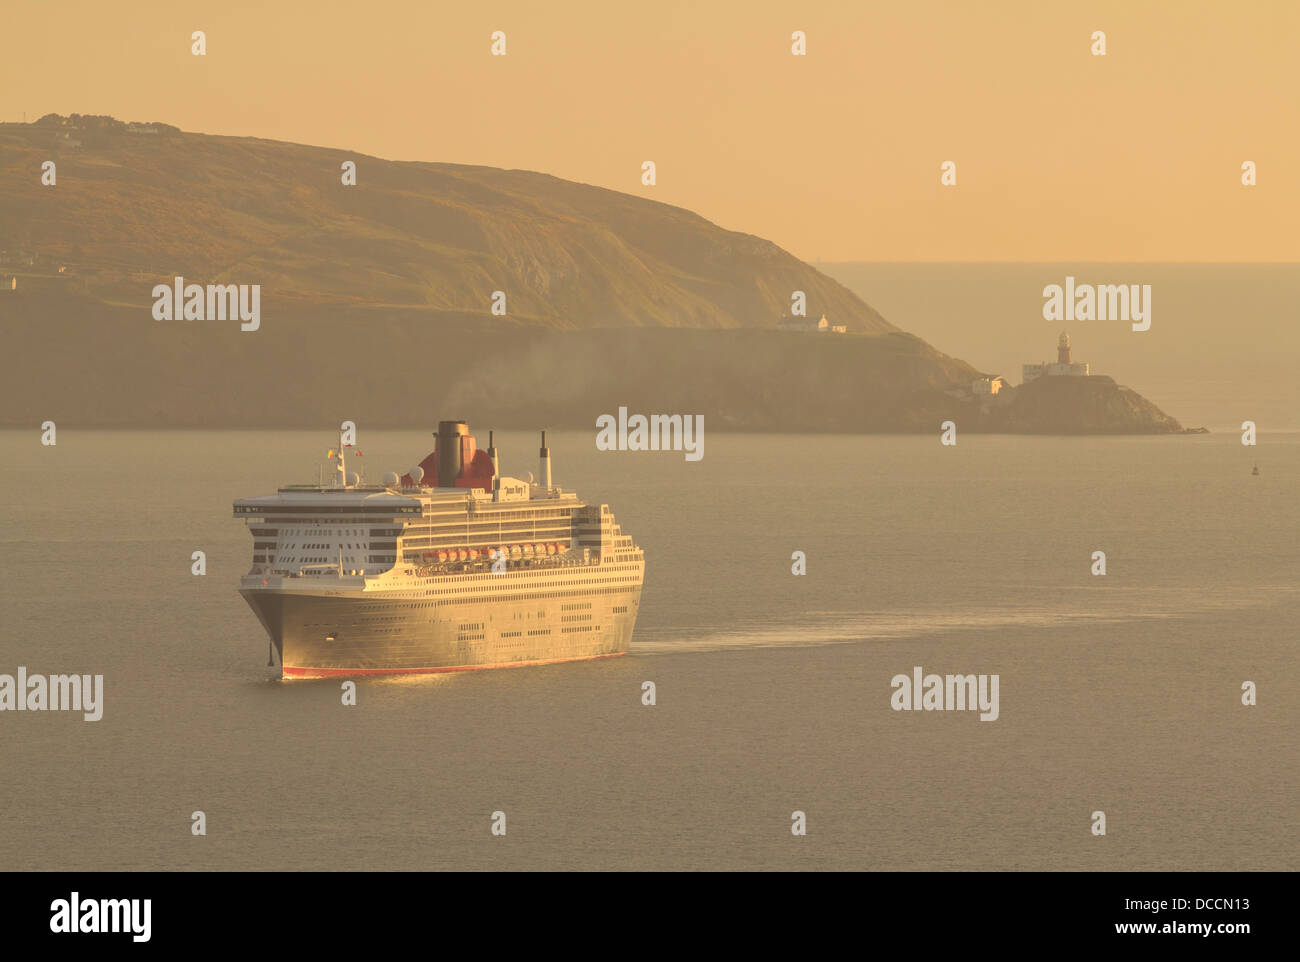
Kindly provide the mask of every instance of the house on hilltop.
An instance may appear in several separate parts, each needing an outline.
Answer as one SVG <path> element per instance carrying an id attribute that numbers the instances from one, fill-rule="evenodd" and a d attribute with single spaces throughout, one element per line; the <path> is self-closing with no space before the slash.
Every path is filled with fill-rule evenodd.
<path id="1" fill-rule="evenodd" d="M 790 316 L 784 317 L 778 322 L 778 328 L 782 330 L 825 333 L 847 333 L 847 325 L 832 325 L 823 313 L 818 321 L 807 317 Z"/>

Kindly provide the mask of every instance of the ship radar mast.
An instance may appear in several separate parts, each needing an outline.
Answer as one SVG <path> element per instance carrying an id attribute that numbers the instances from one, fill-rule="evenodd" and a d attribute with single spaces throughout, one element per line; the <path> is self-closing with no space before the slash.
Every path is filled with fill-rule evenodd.
<path id="1" fill-rule="evenodd" d="M 552 485 L 551 462 L 549 449 L 546 444 L 546 433 L 543 429 L 541 433 L 541 445 L 539 451 L 539 484 L 546 492 L 550 492 Z"/>
<path id="2" fill-rule="evenodd" d="M 489 430 L 489 444 L 488 453 L 492 466 L 492 492 L 494 501 L 500 501 L 500 473 L 498 453 L 494 441 L 494 432 Z"/>

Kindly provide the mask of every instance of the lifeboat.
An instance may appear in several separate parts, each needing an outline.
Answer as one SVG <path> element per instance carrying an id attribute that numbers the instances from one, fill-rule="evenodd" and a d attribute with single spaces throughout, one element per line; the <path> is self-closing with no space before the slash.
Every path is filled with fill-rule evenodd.
<path id="1" fill-rule="evenodd" d="M 557 549 L 555 543 L 548 543 L 545 547 L 547 555 L 553 555 L 557 553 Z"/>
<path id="2" fill-rule="evenodd" d="M 534 551 L 534 546 L 530 544 L 525 544 L 521 546 L 522 555 L 526 557 L 533 555 Z"/>
<path id="3" fill-rule="evenodd" d="M 479 549 L 474 548 L 470 548 L 468 552 L 469 559 L 472 561 L 478 559 L 480 555 Z"/>
<path id="4" fill-rule="evenodd" d="M 462 549 L 457 549 L 456 554 L 457 560 L 464 561 L 468 559 L 469 555 L 467 549 L 461 548 Z"/>
<path id="5" fill-rule="evenodd" d="M 448 560 L 448 552 L 444 550 L 440 550 L 436 552 L 437 561 L 444 562 Z"/>
<path id="6" fill-rule="evenodd" d="M 510 548 L 510 554 L 512 558 L 517 558 L 522 557 L 522 548 L 518 545 L 511 545 Z"/>

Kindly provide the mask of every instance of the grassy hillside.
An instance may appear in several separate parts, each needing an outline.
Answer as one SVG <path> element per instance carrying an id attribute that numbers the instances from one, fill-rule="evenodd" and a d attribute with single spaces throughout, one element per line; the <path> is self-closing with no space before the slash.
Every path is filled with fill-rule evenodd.
<path id="1" fill-rule="evenodd" d="M 37 255 L 39 266 L 74 265 L 79 289 L 106 300 L 147 303 L 153 283 L 179 275 L 197 283 L 260 283 L 267 312 L 318 305 L 395 305 L 435 312 L 488 313 L 493 291 L 505 291 L 509 316 L 528 324 L 558 329 L 635 326 L 698 327 L 768 327 L 790 311 L 791 291 L 803 290 L 813 318 L 823 313 L 852 330 L 881 332 L 895 329 L 847 289 L 760 237 L 724 230 L 687 210 L 534 172 L 443 164 L 391 162 L 351 152 L 262 140 L 184 133 L 164 125 L 135 130 L 109 118 L 49 118 L 33 124 L 0 124 L 0 249 Z M 40 185 L 41 163 L 57 163 L 57 186 Z M 349 159 L 357 164 L 357 186 L 343 186 L 341 164 Z"/>

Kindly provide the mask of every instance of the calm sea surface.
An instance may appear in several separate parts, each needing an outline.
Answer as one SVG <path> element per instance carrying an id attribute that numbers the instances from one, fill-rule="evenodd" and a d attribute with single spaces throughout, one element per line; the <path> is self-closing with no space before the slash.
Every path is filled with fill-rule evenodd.
<path id="1" fill-rule="evenodd" d="M 57 447 L 41 447 L 38 431 L 1 432 L 0 673 L 103 673 L 106 709 L 97 724 L 67 712 L 0 712 L 0 868 L 9 869 L 1251 869 L 1300 869 L 1297 606 L 1300 601 L 1300 435 L 1263 433 L 1255 449 L 1226 433 L 1195 437 L 1079 439 L 962 436 L 954 449 L 933 438 L 706 435 L 705 459 L 691 464 L 675 453 L 598 453 L 591 434 L 551 434 L 556 483 L 607 504 L 647 553 L 647 579 L 631 656 L 588 663 L 358 682 L 358 706 L 342 707 L 339 681 L 278 682 L 267 665 L 266 635 L 234 589 L 251 558 L 251 536 L 231 515 L 231 500 L 312 479 L 332 440 L 327 432 L 82 432 L 60 423 Z M 893 712 L 889 679 L 918 665 L 927 672 L 1000 674 L 1000 718 L 982 723 L 974 712 Z M 421 432 L 365 432 L 358 440 L 370 477 L 416 464 L 432 446 Z M 498 433 L 505 474 L 536 470 L 534 435 Z M 1244 680 L 1258 684 L 1258 706 L 1240 705 Z M 207 837 L 190 834 L 191 812 L 207 813 Z M 792 811 L 807 813 L 807 837 L 790 834 Z M 190 574 L 192 551 L 207 552 L 207 576 Z M 1108 575 L 1090 575 L 1093 551 L 1106 551 Z M 807 576 L 790 574 L 794 550 L 807 552 Z M 1089 833 L 1093 811 L 1106 812 L 1108 835 Z M 657 683 L 658 705 L 641 706 L 644 680 Z M 506 812 L 508 835 L 490 834 L 492 812 Z"/>

